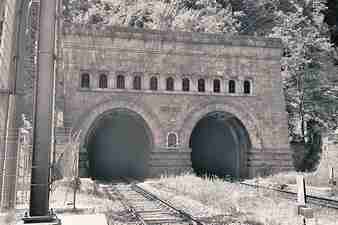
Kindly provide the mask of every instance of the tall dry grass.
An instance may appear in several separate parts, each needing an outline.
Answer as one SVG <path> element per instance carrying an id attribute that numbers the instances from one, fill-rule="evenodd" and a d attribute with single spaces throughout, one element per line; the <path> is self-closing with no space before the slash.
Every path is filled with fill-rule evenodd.
<path id="1" fill-rule="evenodd" d="M 333 185 L 329 183 L 329 169 L 326 173 L 323 169 L 319 173 L 318 171 L 310 173 L 294 172 L 281 173 L 273 175 L 266 177 L 258 177 L 247 181 L 258 183 L 264 185 L 268 184 L 280 187 L 287 184 L 291 191 L 296 191 L 296 182 L 297 176 L 301 175 L 304 176 L 305 181 L 308 193 L 314 195 L 318 195 L 328 197 L 338 198 L 338 185 Z M 337 181 L 337 178 L 334 179 Z"/>
<path id="2" fill-rule="evenodd" d="M 0 214 L 0 225 L 12 225 L 16 224 L 16 218 L 15 211 L 13 210 L 5 212 L 4 212 Z"/>
<path id="3" fill-rule="evenodd" d="M 73 189 L 71 185 L 70 179 L 65 179 L 54 182 L 54 187 L 50 199 L 50 204 L 51 208 L 54 208 L 57 213 L 68 213 L 73 211 L 75 213 L 90 213 L 88 214 L 106 212 L 110 208 L 113 203 L 113 201 L 107 198 L 103 193 L 98 191 L 95 182 L 89 179 L 82 178 L 80 188 L 77 194 L 76 205 L 76 210 L 73 210 Z"/>
<path id="4" fill-rule="evenodd" d="M 304 176 L 307 185 L 311 186 L 322 187 L 328 187 L 329 185 L 328 180 L 329 182 L 329 171 L 325 174 L 320 174 L 316 172 L 307 173 L 303 172 L 298 172 L 292 171 L 294 172 L 285 172 L 272 175 L 265 177 L 261 177 L 254 179 L 257 180 L 264 181 L 273 183 L 290 184 L 296 184 L 296 179 L 298 175 L 300 175 Z"/>
<path id="5" fill-rule="evenodd" d="M 193 199 L 201 202 L 220 211 L 224 214 L 237 217 L 241 223 L 272 225 L 293 225 L 302 224 L 301 218 L 296 213 L 296 203 L 285 199 L 275 192 L 263 190 L 257 190 L 249 187 L 245 187 L 237 183 L 230 183 L 218 178 L 198 177 L 192 174 L 187 173 L 179 176 L 163 176 L 157 181 L 157 185 L 170 189 L 178 194 L 189 196 Z M 323 209 L 318 209 L 315 213 L 318 225 L 334 225 L 338 224 L 338 215 L 335 211 Z M 284 176 L 285 179 L 290 179 L 289 181 L 293 182 L 293 177 Z"/>

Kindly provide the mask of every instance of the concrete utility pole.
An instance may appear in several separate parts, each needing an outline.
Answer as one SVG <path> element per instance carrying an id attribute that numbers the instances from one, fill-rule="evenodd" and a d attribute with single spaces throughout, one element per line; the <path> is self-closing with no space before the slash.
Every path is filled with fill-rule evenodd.
<path id="1" fill-rule="evenodd" d="M 38 72 L 35 90 L 34 113 L 34 125 L 32 171 L 30 203 L 30 216 L 34 217 L 49 216 L 49 184 L 50 164 L 51 140 L 52 131 L 53 109 L 54 70 L 54 52 L 55 34 L 56 12 L 56 0 L 40 0 L 40 23 L 38 54 Z"/>

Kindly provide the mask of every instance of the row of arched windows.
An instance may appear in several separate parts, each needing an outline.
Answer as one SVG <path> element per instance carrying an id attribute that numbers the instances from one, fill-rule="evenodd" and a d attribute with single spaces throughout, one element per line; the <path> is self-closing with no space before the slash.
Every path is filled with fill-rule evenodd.
<path id="1" fill-rule="evenodd" d="M 81 88 L 90 88 L 90 77 L 88 73 L 81 74 Z M 133 76 L 133 90 L 142 90 L 142 81 L 141 76 Z M 125 76 L 119 74 L 116 79 L 116 88 L 121 89 L 125 89 Z M 175 82 L 173 77 L 168 77 L 166 80 L 166 91 L 175 91 Z M 107 75 L 101 74 L 99 77 L 99 88 L 108 88 L 108 80 Z M 221 79 L 213 79 L 213 92 L 217 93 L 221 93 Z M 198 92 L 205 92 L 206 88 L 205 79 L 201 78 L 197 80 L 197 86 Z M 150 78 L 150 90 L 154 91 L 158 90 L 158 78 L 154 76 Z M 187 78 L 182 78 L 182 91 L 186 92 L 190 92 L 190 80 Z M 251 94 L 251 80 L 245 80 L 243 84 L 243 88 L 244 94 Z M 228 85 L 228 93 L 236 93 L 236 80 L 229 80 Z"/>

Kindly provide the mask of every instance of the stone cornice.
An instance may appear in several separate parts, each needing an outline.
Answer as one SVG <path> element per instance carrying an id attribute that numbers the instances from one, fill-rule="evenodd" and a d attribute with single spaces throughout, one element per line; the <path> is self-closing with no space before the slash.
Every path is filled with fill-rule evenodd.
<path id="1" fill-rule="evenodd" d="M 278 61 L 282 58 L 280 54 L 276 55 L 272 55 L 268 56 L 256 54 L 250 56 L 248 55 L 244 55 L 241 53 L 228 53 L 224 51 L 223 53 L 219 53 L 215 52 L 214 54 L 202 52 L 195 52 L 192 50 L 186 50 L 182 51 L 182 50 L 178 51 L 178 50 L 174 51 L 155 49 L 143 49 L 115 47 L 109 47 L 101 45 L 90 46 L 86 45 L 67 41 L 68 42 L 64 42 L 63 47 L 65 49 L 77 50 L 92 51 L 100 51 L 104 50 L 108 52 L 114 52 L 125 53 L 132 52 L 136 54 L 148 54 L 172 56 L 189 56 L 198 57 L 221 58 L 225 59 L 228 58 L 244 58 L 250 60 Z"/>
<path id="2" fill-rule="evenodd" d="M 0 94 L 10 94 L 10 90 L 8 89 L 6 89 L 0 88 Z"/>
<path id="3" fill-rule="evenodd" d="M 281 48 L 282 44 L 281 40 L 276 38 L 270 38 L 247 36 L 231 36 L 223 34 L 209 33 L 186 32 L 178 31 L 165 31 L 141 29 L 126 27 L 112 26 L 92 25 L 64 23 L 62 31 L 63 35 L 94 36 L 101 37 L 105 37 L 127 39 L 137 39 L 146 41 L 179 42 L 199 44 L 210 44 L 228 46 L 243 46 L 263 48 Z"/>
<path id="4" fill-rule="evenodd" d="M 225 92 L 216 93 L 212 91 L 199 92 L 197 91 L 187 91 L 177 90 L 171 91 L 161 90 L 157 90 L 155 91 L 142 89 L 140 90 L 127 89 L 107 88 L 103 89 L 99 88 L 77 88 L 77 91 L 83 93 L 87 93 L 96 94 L 100 95 L 104 93 L 112 93 L 129 94 L 156 95 L 160 96 L 173 95 L 177 95 L 195 96 L 218 97 L 222 99 L 229 97 L 234 98 L 234 97 L 249 98 L 253 98 L 258 96 L 254 94 L 235 93 L 231 93 Z"/>

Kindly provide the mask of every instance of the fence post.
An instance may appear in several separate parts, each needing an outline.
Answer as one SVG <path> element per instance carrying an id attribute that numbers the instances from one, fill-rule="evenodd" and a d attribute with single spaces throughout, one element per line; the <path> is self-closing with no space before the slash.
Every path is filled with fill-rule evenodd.
<path id="1" fill-rule="evenodd" d="M 16 177 L 15 194 L 15 200 L 14 205 L 16 205 L 19 197 L 17 192 L 19 185 L 21 185 L 22 181 L 19 181 L 23 179 L 20 177 L 21 169 L 22 155 L 22 141 L 21 143 L 22 135 L 22 128 L 19 128 L 18 135 L 17 152 L 16 170 Z M 23 188 L 21 186 L 19 187 Z"/>
<path id="2" fill-rule="evenodd" d="M 15 176 L 16 172 L 16 167 L 17 145 L 16 147 L 17 139 L 17 134 L 16 123 L 15 119 L 16 113 L 15 107 L 16 103 L 16 95 L 10 95 L 9 101 L 9 105 L 7 121 L 7 125 L 6 129 L 7 129 L 5 140 L 5 146 L 3 163 L 2 174 L 3 174 L 2 179 L 1 205 L 1 210 L 6 210 L 14 207 L 14 198 L 15 194 L 14 192 L 16 180 Z"/>
<path id="3" fill-rule="evenodd" d="M 306 189 L 304 176 L 300 175 L 298 175 L 297 178 L 297 214 L 301 216 L 302 217 L 303 225 L 306 225 L 306 219 L 308 218 L 312 218 L 314 217 L 314 213 L 312 208 L 308 207 L 306 204 Z"/>

